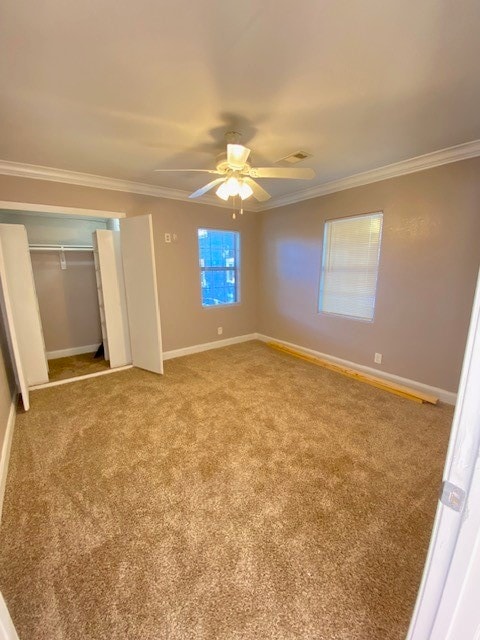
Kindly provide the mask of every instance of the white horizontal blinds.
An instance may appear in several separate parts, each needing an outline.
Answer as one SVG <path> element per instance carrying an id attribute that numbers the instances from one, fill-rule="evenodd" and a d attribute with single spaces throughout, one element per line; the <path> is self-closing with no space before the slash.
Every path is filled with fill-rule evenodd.
<path id="1" fill-rule="evenodd" d="M 325 225 L 325 230 L 320 299 L 320 311 L 361 319 L 373 320 L 383 218 L 382 212 L 328 221 Z"/>

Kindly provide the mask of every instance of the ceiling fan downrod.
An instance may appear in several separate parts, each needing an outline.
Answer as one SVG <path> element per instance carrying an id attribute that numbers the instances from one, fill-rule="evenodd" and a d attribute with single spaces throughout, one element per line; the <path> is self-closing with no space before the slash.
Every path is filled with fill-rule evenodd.
<path id="1" fill-rule="evenodd" d="M 240 141 L 242 137 L 242 134 L 238 132 L 234 131 L 229 131 L 224 134 L 225 141 L 229 144 L 240 144 Z"/>

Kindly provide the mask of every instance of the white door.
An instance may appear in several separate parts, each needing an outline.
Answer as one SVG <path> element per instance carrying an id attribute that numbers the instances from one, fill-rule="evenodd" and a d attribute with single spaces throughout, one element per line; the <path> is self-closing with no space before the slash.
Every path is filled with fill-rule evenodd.
<path id="1" fill-rule="evenodd" d="M 11 619 L 7 608 L 5 602 L 1 593 L 0 594 L 0 640 L 19 640 L 15 628 Z"/>
<path id="2" fill-rule="evenodd" d="M 98 230 L 93 233 L 96 261 L 98 260 L 97 285 L 98 289 L 102 324 L 102 335 L 104 335 L 104 346 L 108 348 L 108 357 L 111 368 L 129 365 L 132 361 L 124 278 L 120 242 L 120 232 L 108 230 Z"/>
<path id="3" fill-rule="evenodd" d="M 480 639 L 480 609 L 479 605 L 480 595 L 480 465 L 477 464 L 471 483 L 465 508 L 466 515 L 460 529 L 457 541 L 432 632 L 431 637 L 446 640 L 472 639 L 476 640 Z"/>
<path id="4" fill-rule="evenodd" d="M 162 343 L 154 249 L 152 220 L 151 215 L 146 215 L 121 219 L 120 224 L 120 233 L 130 336 L 132 360 L 133 365 L 148 370 L 158 373 L 163 373 L 163 366 Z"/>
<path id="5" fill-rule="evenodd" d="M 8 287 L 12 315 L 26 379 L 29 386 L 41 384 L 48 382 L 48 368 L 42 327 L 32 268 L 27 233 L 24 226 L 15 224 L 0 224 L 0 240 L 2 245 L 5 276 Z"/>
<path id="6" fill-rule="evenodd" d="M 21 355 L 18 342 L 10 297 L 3 256 L 2 245 L 0 241 L 0 303 L 10 351 L 18 391 L 21 393 L 23 405 L 26 412 L 29 410 L 29 390 Z"/>
<path id="7" fill-rule="evenodd" d="M 407 640 L 478 640 L 480 636 L 480 613 L 479 604 L 480 582 L 480 383 L 480 280 L 479 276 L 462 370 L 443 479 L 447 484 L 439 501 L 428 554 L 421 584 Z"/>

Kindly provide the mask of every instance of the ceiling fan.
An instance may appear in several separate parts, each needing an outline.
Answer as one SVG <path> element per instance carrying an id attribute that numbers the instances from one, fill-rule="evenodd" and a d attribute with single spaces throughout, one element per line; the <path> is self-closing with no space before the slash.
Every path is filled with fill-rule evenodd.
<path id="1" fill-rule="evenodd" d="M 204 172 L 220 176 L 189 195 L 189 198 L 197 198 L 203 195 L 215 187 L 217 196 L 226 201 L 231 197 L 239 196 L 242 201 L 252 196 L 259 201 L 265 201 L 271 198 L 270 194 L 252 178 L 297 179 L 312 179 L 315 175 L 314 169 L 308 168 L 264 167 L 252 167 L 248 162 L 251 150 L 239 143 L 242 134 L 233 131 L 225 134 L 227 145 L 227 153 L 219 158 L 215 169 L 156 169 L 160 172 L 168 171 L 185 172 Z"/>

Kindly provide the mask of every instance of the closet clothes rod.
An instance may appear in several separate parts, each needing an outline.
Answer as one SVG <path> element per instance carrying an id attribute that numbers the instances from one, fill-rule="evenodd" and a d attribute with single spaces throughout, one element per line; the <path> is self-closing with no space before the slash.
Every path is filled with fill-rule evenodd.
<path id="1" fill-rule="evenodd" d="M 29 247 L 30 251 L 58 251 L 62 252 L 71 251 L 92 251 L 94 250 L 93 246 L 89 245 L 56 245 L 30 244 Z"/>
<path id="2" fill-rule="evenodd" d="M 83 251 L 89 251 L 93 252 L 94 250 L 93 246 L 85 245 L 60 245 L 50 244 L 52 245 L 44 244 L 30 244 L 29 247 L 30 251 L 58 251 L 59 253 L 60 268 L 63 270 L 67 270 L 67 263 L 65 254 L 66 252 Z"/>

